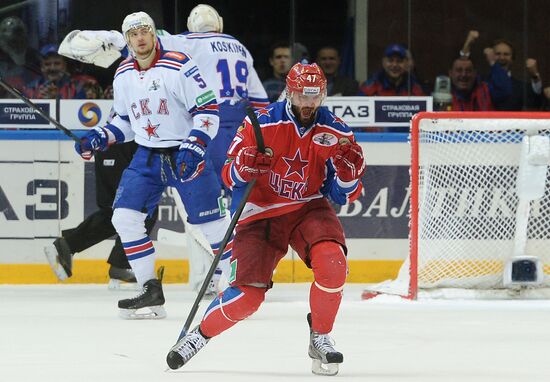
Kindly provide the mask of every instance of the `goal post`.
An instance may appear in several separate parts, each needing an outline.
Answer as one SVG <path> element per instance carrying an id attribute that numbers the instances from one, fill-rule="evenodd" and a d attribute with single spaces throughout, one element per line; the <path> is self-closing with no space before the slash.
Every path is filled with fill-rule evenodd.
<path id="1" fill-rule="evenodd" d="M 550 286 L 550 113 L 533 112 L 427 112 L 415 115 L 411 122 L 410 143 L 411 147 L 409 253 L 396 279 L 368 287 L 362 298 L 369 298 L 381 293 L 396 294 L 413 300 L 422 291 L 440 292 L 448 289 L 465 291 L 464 296 L 482 297 L 541 296 L 539 292 Z"/>

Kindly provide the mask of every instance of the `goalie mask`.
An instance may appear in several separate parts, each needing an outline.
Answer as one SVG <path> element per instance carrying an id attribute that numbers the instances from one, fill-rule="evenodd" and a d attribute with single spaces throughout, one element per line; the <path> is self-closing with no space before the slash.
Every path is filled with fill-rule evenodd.
<path id="1" fill-rule="evenodd" d="M 127 44 L 129 50 L 133 57 L 136 57 L 133 49 L 130 43 L 129 32 L 135 30 L 143 28 L 147 28 L 153 36 L 155 42 L 154 45 L 156 45 L 156 30 L 155 25 L 153 20 L 147 13 L 140 11 L 128 15 L 125 18 L 122 25 L 122 33 L 124 37 Z"/>
<path id="2" fill-rule="evenodd" d="M 291 106 L 294 113 L 300 119 L 302 123 L 307 123 L 313 120 L 315 112 L 320 107 L 327 95 L 327 81 L 323 72 L 317 64 L 308 64 L 296 63 L 290 70 L 286 78 L 286 97 Z"/>
<path id="3" fill-rule="evenodd" d="M 187 23 L 188 30 L 191 32 L 214 32 L 223 33 L 223 19 L 214 8 L 208 5 L 204 4 L 200 4 L 193 8 L 190 12 Z"/>
<path id="4" fill-rule="evenodd" d="M 25 65 L 25 57 L 27 46 L 27 30 L 23 21 L 17 17 L 7 17 L 0 22 L 0 49 L 10 56 L 13 61 L 18 65 Z"/>

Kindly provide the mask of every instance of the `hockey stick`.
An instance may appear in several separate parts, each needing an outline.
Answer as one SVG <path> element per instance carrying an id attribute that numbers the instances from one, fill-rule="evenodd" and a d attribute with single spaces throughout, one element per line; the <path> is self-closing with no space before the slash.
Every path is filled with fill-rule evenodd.
<path id="1" fill-rule="evenodd" d="M 65 127 L 45 113 L 35 104 L 31 101 L 18 90 L 13 87 L 7 83 L 0 77 L 0 86 L 1 86 L 10 93 L 17 98 L 21 100 L 28 106 L 33 109 L 43 118 L 47 120 L 66 135 L 78 143 L 81 143 L 81 139 L 77 136 L 71 131 Z"/>
<path id="2" fill-rule="evenodd" d="M 179 336 L 178 341 L 186 335 L 198 310 L 200 302 L 203 298 L 209 283 L 222 256 L 226 246 L 231 237 L 246 203 L 251 192 L 257 180 L 254 177 L 247 185 L 239 205 L 236 210 L 232 218 L 228 228 L 222 241 L 218 252 L 214 258 L 209 270 L 197 295 L 193 305 Z M 265 153 L 265 146 L 259 123 L 253 110 L 249 107 L 247 107 L 246 112 L 254 129 L 255 136 L 259 153 Z"/>

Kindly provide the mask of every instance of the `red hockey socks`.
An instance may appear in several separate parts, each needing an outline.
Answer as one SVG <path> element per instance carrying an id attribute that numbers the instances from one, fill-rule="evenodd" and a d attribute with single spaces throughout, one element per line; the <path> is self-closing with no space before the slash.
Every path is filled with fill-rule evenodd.
<path id="1" fill-rule="evenodd" d="M 312 268 L 314 275 L 314 281 L 311 286 L 310 291 L 310 306 L 312 318 L 312 330 L 322 334 L 326 334 L 331 332 L 342 297 L 342 293 L 347 273 L 347 266 L 346 257 L 342 248 L 337 242 L 326 241 L 315 244 L 312 248 L 310 255 Z"/>
<path id="2" fill-rule="evenodd" d="M 249 286 L 240 286 L 236 287 L 230 287 L 223 291 L 209 306 L 204 316 L 200 325 L 200 330 L 206 337 L 213 337 L 228 329 L 240 321 L 245 319 L 256 311 L 264 300 L 266 289 Z"/>

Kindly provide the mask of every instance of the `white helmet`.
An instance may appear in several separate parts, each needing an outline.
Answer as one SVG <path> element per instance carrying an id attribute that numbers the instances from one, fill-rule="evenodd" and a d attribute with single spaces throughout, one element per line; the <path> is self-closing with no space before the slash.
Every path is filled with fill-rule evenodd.
<path id="1" fill-rule="evenodd" d="M 214 8 L 208 5 L 204 4 L 200 4 L 193 8 L 190 12 L 187 23 L 188 30 L 191 32 L 214 32 L 223 33 L 223 19 Z"/>
<path id="2" fill-rule="evenodd" d="M 125 39 L 129 49 L 133 56 L 133 52 L 129 42 L 128 32 L 133 29 L 144 27 L 148 28 L 156 39 L 156 30 L 155 25 L 153 20 L 146 12 L 141 11 L 139 12 L 132 13 L 126 16 L 122 24 L 122 33 Z"/>

